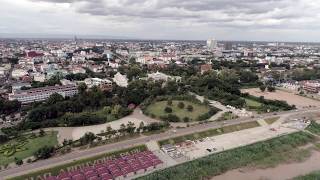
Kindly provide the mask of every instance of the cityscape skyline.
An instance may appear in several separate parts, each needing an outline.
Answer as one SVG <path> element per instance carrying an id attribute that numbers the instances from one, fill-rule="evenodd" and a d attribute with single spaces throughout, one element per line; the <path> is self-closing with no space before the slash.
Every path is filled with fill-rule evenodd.
<path id="1" fill-rule="evenodd" d="M 2 23 L 0 26 L 0 38 L 10 38 L 63 37 L 67 35 L 76 35 L 80 37 L 114 37 L 122 39 L 146 39 L 205 40 L 209 37 L 214 37 L 218 40 L 237 41 L 275 41 L 298 42 L 319 42 L 319 27 L 316 23 L 320 16 L 319 12 L 320 6 L 315 2 L 308 0 L 303 0 L 295 1 L 289 0 L 271 1 L 267 0 L 263 1 L 250 0 L 232 1 L 223 1 L 219 0 L 190 2 L 181 0 L 170 0 L 165 3 L 155 0 L 143 0 L 134 2 L 115 0 L 78 1 L 72 0 L 67 1 L 51 0 L 22 0 L 18 2 L 3 0 L 0 9 L 0 19 Z"/>

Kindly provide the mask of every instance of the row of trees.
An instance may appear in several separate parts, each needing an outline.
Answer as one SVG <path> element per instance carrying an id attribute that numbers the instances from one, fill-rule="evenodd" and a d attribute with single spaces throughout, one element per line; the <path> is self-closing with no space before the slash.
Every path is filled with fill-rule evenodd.
<path id="1" fill-rule="evenodd" d="M 265 92 L 267 89 L 268 92 L 272 92 L 276 91 L 276 88 L 273 86 L 272 86 L 268 85 L 270 86 L 262 85 L 260 87 L 259 85 L 259 90 L 260 88 L 261 92 Z"/>

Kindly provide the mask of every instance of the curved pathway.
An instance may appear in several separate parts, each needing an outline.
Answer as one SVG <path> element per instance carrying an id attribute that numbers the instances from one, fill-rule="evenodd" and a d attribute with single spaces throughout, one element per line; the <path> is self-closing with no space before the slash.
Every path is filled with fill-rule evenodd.
<path id="1" fill-rule="evenodd" d="M 150 117 L 144 115 L 141 110 L 140 108 L 136 108 L 131 115 L 121 118 L 121 119 L 106 123 L 98 125 L 87 126 L 77 127 L 61 127 L 47 128 L 43 130 L 48 131 L 58 131 L 58 139 L 59 143 L 62 143 L 65 139 L 69 140 L 70 139 L 76 140 L 80 138 L 87 132 L 91 132 L 97 134 L 102 133 L 100 132 L 105 131 L 108 126 L 115 130 L 120 129 L 120 125 L 122 124 L 126 124 L 130 122 L 134 123 L 137 128 L 141 124 L 139 123 L 144 122 L 145 125 L 149 124 L 153 122 L 159 122 L 158 120 L 150 118 Z"/>

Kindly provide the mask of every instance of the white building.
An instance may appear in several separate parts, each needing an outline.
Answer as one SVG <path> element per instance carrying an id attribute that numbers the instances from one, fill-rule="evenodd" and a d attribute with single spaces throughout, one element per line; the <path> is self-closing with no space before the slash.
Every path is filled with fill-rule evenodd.
<path id="1" fill-rule="evenodd" d="M 128 80 L 126 76 L 121 74 L 121 73 L 118 72 L 114 77 L 113 80 L 118 86 L 123 87 L 127 87 L 128 85 Z"/>
<path id="2" fill-rule="evenodd" d="M 210 51 L 214 51 L 212 50 L 216 49 L 217 45 L 217 41 L 213 38 L 211 38 L 207 40 L 207 49 Z"/>
<path id="3" fill-rule="evenodd" d="M 52 94 L 57 93 L 63 96 L 64 97 L 71 97 L 77 94 L 78 92 L 77 86 L 73 85 L 68 85 L 64 86 L 54 86 L 39 88 L 35 88 L 27 90 L 18 90 L 10 94 L 9 95 L 9 100 L 17 100 L 23 104 L 26 104 L 39 101 L 44 101 L 49 98 Z"/>
<path id="4" fill-rule="evenodd" d="M 28 73 L 26 70 L 22 69 L 14 69 L 12 72 L 12 78 L 18 79 L 29 74 Z"/>
<path id="5" fill-rule="evenodd" d="M 155 72 L 157 73 L 148 74 L 148 79 L 151 79 L 155 81 L 166 81 L 171 80 L 180 81 L 181 79 L 181 77 L 177 76 L 170 76 L 160 72 Z"/>
<path id="6" fill-rule="evenodd" d="M 26 87 L 30 88 L 31 86 L 31 84 L 29 83 L 15 83 L 13 84 L 12 85 L 12 91 L 16 91 L 21 89 L 22 87 Z"/>
<path id="7" fill-rule="evenodd" d="M 95 86 L 99 87 L 102 86 L 112 86 L 112 82 L 111 81 L 107 79 L 93 78 L 88 78 L 84 80 L 84 83 L 88 86 L 86 87 L 91 88 Z"/>
<path id="8" fill-rule="evenodd" d="M 34 81 L 39 82 L 44 82 L 46 79 L 45 74 L 37 73 L 35 75 L 34 73 L 33 79 Z"/>

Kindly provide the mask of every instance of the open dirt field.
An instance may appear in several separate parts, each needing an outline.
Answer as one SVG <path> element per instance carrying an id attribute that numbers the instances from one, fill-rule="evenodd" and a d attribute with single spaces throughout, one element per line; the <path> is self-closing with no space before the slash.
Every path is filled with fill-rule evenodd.
<path id="1" fill-rule="evenodd" d="M 264 95 L 265 99 L 278 100 L 283 100 L 288 102 L 288 104 L 292 105 L 296 105 L 297 108 L 301 109 L 306 108 L 310 106 L 313 106 L 320 107 L 320 101 L 315 100 L 297 95 L 293 93 L 278 90 L 275 92 L 261 92 L 260 89 L 256 88 L 251 88 L 253 89 L 244 89 L 243 88 L 242 93 L 248 93 L 251 95 L 259 97 Z"/>
<path id="2" fill-rule="evenodd" d="M 184 154 L 184 155 L 190 159 L 194 159 L 206 156 L 210 154 L 207 150 L 208 149 L 216 148 L 216 152 L 224 151 L 225 150 L 247 145 L 273 138 L 282 135 L 292 133 L 297 131 L 296 129 L 287 127 L 285 127 L 289 125 L 282 124 L 289 116 L 283 116 L 277 121 L 270 125 L 266 123 L 258 127 L 230 133 L 220 135 L 208 138 L 202 142 L 197 142 L 191 146 L 187 147 L 179 148 Z M 270 130 L 273 127 L 275 131 Z"/>

